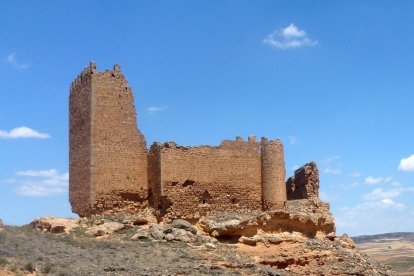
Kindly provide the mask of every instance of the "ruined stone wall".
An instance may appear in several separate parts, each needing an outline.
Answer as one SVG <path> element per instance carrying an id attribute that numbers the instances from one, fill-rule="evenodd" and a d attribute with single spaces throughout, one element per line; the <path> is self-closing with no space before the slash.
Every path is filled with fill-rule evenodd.
<path id="1" fill-rule="evenodd" d="M 261 174 L 260 145 L 251 137 L 247 143 L 239 138 L 235 141 L 223 141 L 221 145 L 217 147 L 208 146 L 190 147 L 181 147 L 173 143 L 155 144 L 151 147 L 150 156 L 158 150 L 159 156 L 161 176 L 158 183 L 151 183 L 150 186 L 157 187 L 161 192 L 160 197 L 155 203 L 162 213 L 167 211 L 172 216 L 180 216 L 189 218 L 214 212 L 221 211 L 254 210 L 261 210 Z M 157 165 L 151 165 L 151 157 L 149 168 Z"/>
<path id="2" fill-rule="evenodd" d="M 69 128 L 70 126 L 69 136 L 69 199 L 74 213 L 84 213 L 86 209 L 90 206 L 91 202 L 90 169 L 90 161 L 91 151 L 90 147 L 91 133 L 91 68 L 87 68 L 79 75 L 71 85 L 70 89 L 69 104 Z"/>
<path id="3" fill-rule="evenodd" d="M 253 136 L 247 142 L 238 136 L 235 141 L 223 141 L 220 146 L 180 147 L 173 143 L 154 143 L 148 154 L 145 139 L 137 128 L 133 94 L 119 66 L 115 65 L 113 70 L 98 72 L 95 64 L 91 63 L 71 85 L 70 103 L 70 201 L 74 212 L 82 216 L 87 216 L 100 213 L 123 212 L 134 212 L 149 205 L 155 207 L 161 215 L 168 213 L 172 216 L 197 216 L 219 211 L 265 210 L 282 206 L 286 200 L 286 194 L 283 146 L 279 140 L 269 142 L 265 138 L 260 145 Z"/>
<path id="4" fill-rule="evenodd" d="M 92 63 L 81 75 L 80 81 L 76 81 L 73 90 L 79 94 L 84 91 L 88 96 L 73 97 L 74 92 L 70 94 L 74 99 L 70 101 L 70 109 L 73 113 L 70 128 L 72 145 L 71 150 L 71 162 L 73 166 L 70 172 L 70 190 L 75 212 L 83 216 L 115 209 L 119 211 L 132 212 L 147 205 L 147 154 L 145 138 L 139 131 L 136 125 L 136 114 L 134 104 L 133 94 L 120 70 L 119 66 L 115 65 L 113 70 L 102 72 L 96 71 L 96 65 Z M 76 207 L 82 203 L 82 208 Z"/>
<path id="5" fill-rule="evenodd" d="M 125 78 L 121 72 L 119 66 L 115 65 L 113 70 L 98 73 L 94 75 L 92 85 L 92 100 L 91 123 L 92 132 L 91 147 L 92 151 L 91 168 L 91 177 L 92 200 L 95 208 L 102 209 L 128 209 L 132 211 L 136 208 L 145 207 L 147 198 L 147 154 L 145 137 L 138 130 L 133 94 Z"/>
<path id="6" fill-rule="evenodd" d="M 267 210 L 270 209 L 283 207 L 285 202 L 287 199 L 286 193 L 285 176 L 286 175 L 285 168 L 283 145 L 279 140 L 273 141 L 269 141 L 265 138 L 262 138 L 261 145 L 261 173 L 262 183 L 263 205 L 263 209 Z"/>
<path id="7" fill-rule="evenodd" d="M 291 177 L 286 181 L 287 197 L 288 200 L 303 199 L 312 199 L 310 198 L 319 199 L 319 173 L 316 162 L 312 161 L 312 162 L 306 164 L 300 168 L 296 170 L 294 176 Z"/>

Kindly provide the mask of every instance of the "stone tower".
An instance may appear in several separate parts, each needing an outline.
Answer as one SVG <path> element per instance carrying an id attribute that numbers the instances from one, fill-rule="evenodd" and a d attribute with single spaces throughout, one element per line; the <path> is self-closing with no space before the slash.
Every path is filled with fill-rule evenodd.
<path id="1" fill-rule="evenodd" d="M 118 65 L 114 66 L 113 70 L 98 72 L 95 63 L 91 62 L 90 66 L 84 69 L 71 85 L 69 103 L 70 147 L 69 160 L 70 184 L 69 189 L 72 211 L 82 216 L 86 216 L 110 210 L 132 211 L 147 206 L 147 151 L 145 138 L 140 132 L 136 124 L 136 114 L 132 92 Z"/>
<path id="2" fill-rule="evenodd" d="M 262 192 L 262 197 L 263 209 L 266 210 L 278 207 L 282 207 L 287 199 L 285 179 L 286 173 L 285 169 L 283 145 L 280 140 L 269 141 L 265 138 L 262 138 L 261 143 L 261 170 Z"/>

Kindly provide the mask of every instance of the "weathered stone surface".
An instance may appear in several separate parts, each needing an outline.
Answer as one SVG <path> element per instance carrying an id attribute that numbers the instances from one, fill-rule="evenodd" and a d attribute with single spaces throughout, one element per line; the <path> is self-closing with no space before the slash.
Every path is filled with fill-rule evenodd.
<path id="1" fill-rule="evenodd" d="M 175 237 L 174 236 L 172 233 L 169 233 L 165 235 L 165 240 L 169 241 L 173 241 Z"/>
<path id="2" fill-rule="evenodd" d="M 241 255 L 252 257 L 255 262 L 283 270 L 287 275 L 395 275 L 388 267 L 372 260 L 366 255 L 352 248 L 343 246 L 341 237 L 333 241 L 323 238 L 314 238 L 310 239 L 298 233 L 291 233 L 286 232 L 275 235 L 282 239 L 282 242 L 274 244 L 258 242 L 254 245 L 242 243 L 237 244 Z M 260 235 L 258 235 L 249 239 L 257 240 Z"/>
<path id="3" fill-rule="evenodd" d="M 260 231 L 271 233 L 290 232 L 295 231 L 300 232 L 309 237 L 314 237 L 318 235 L 325 237 L 328 233 L 335 233 L 335 227 L 333 217 L 329 210 L 329 204 L 314 199 L 310 200 L 304 200 L 288 201 L 285 210 L 263 212 L 254 214 L 254 213 L 245 214 L 244 216 L 240 214 L 214 215 L 201 219 L 198 225 L 206 232 L 215 237 L 226 236 L 245 236 L 250 237 L 256 235 Z"/>
<path id="4" fill-rule="evenodd" d="M 121 230 L 125 228 L 125 225 L 121 223 L 117 222 L 109 221 L 111 222 L 106 222 L 100 225 L 94 226 L 91 229 L 86 232 L 89 234 L 95 236 L 100 236 L 109 235 L 117 231 Z"/>
<path id="5" fill-rule="evenodd" d="M 256 239 L 248 237 L 243 236 L 241 237 L 240 237 L 238 241 L 241 243 L 243 243 L 249 245 L 254 246 L 256 245 L 258 241 Z"/>
<path id="6" fill-rule="evenodd" d="M 143 241 L 150 241 L 152 240 L 151 235 L 148 230 L 149 229 L 138 229 L 136 233 L 131 237 L 131 240 L 138 241 L 136 240 Z"/>
<path id="7" fill-rule="evenodd" d="M 163 232 L 167 229 L 163 226 L 158 224 L 154 224 L 149 227 L 149 230 L 152 237 L 157 240 L 160 240 L 164 238 L 166 234 Z"/>
<path id="8" fill-rule="evenodd" d="M 46 232 L 54 233 L 55 234 L 68 233 L 73 229 L 79 226 L 79 219 L 61 218 L 47 217 L 43 217 L 41 218 L 35 219 L 35 220 L 31 222 L 31 225 L 36 229 Z"/>
<path id="9" fill-rule="evenodd" d="M 180 241 L 188 243 L 193 242 L 196 240 L 196 236 L 192 233 L 183 229 L 181 229 L 173 228 L 171 233 L 173 236 L 175 241 Z M 169 235 L 168 233 L 167 235 Z"/>
<path id="10" fill-rule="evenodd" d="M 136 226 L 140 226 L 152 224 L 156 224 L 157 220 L 153 213 L 149 210 L 144 210 L 135 214 L 127 215 L 125 215 L 125 219 L 121 222 L 125 225 L 129 227 Z"/>
<path id="11" fill-rule="evenodd" d="M 351 248 L 353 249 L 356 248 L 356 245 L 354 241 L 345 233 L 339 238 L 339 239 L 341 243 L 344 247 Z"/>
<path id="12" fill-rule="evenodd" d="M 181 229 L 183 229 L 192 233 L 192 234 L 196 234 L 197 232 L 197 230 L 192 224 L 185 220 L 179 219 L 177 219 L 173 221 L 171 226 L 174 228 Z"/>
<path id="13" fill-rule="evenodd" d="M 312 162 L 306 164 L 300 168 L 296 170 L 294 176 L 290 177 L 286 182 L 287 198 L 289 200 L 319 198 L 319 172 L 316 164 L 313 160 Z"/>

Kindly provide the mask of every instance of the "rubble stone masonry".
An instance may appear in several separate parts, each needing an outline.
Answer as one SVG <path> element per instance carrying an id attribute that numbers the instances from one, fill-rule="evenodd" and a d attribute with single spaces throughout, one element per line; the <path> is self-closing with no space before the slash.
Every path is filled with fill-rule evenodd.
<path id="1" fill-rule="evenodd" d="M 283 207 L 287 199 L 285 179 L 285 167 L 283 146 L 280 140 L 269 141 L 264 137 L 259 144 L 253 136 L 244 141 L 240 136 L 233 141 L 225 140 L 218 146 L 181 147 L 172 142 L 153 144 L 148 153 L 145 139 L 137 127 L 133 94 L 118 65 L 111 70 L 100 72 L 96 70 L 96 64 L 92 62 L 76 79 L 71 85 L 69 101 L 70 139 L 69 167 L 70 175 L 70 201 L 73 211 L 81 216 L 103 213 L 125 212 L 130 213 L 149 206 L 154 208 L 162 216 L 197 218 L 198 216 L 222 211 L 265 210 Z"/>
<path id="2" fill-rule="evenodd" d="M 132 92 L 118 65 L 114 65 L 114 69 L 101 72 L 96 71 L 96 65 L 92 62 L 71 85 L 70 100 L 70 197 L 73 211 L 83 216 L 109 209 L 121 209 L 125 211 L 129 211 L 146 206 L 148 190 L 147 179 L 147 154 L 145 137 L 138 130 L 136 124 L 136 116 Z"/>
<path id="3" fill-rule="evenodd" d="M 149 171 L 157 171 L 149 181 L 151 189 L 154 193 L 154 204 L 163 214 L 168 210 L 169 214 L 187 217 L 203 215 L 218 211 L 251 210 L 262 210 L 261 195 L 261 173 L 260 146 L 252 136 L 247 142 L 238 137 L 236 141 L 225 140 L 218 146 L 181 147 L 172 142 L 162 144 L 154 143 L 150 150 Z"/>
<path id="4" fill-rule="evenodd" d="M 319 173 L 316 162 L 313 161 L 306 164 L 295 171 L 294 176 L 289 177 L 286 183 L 287 195 L 287 200 L 309 199 L 314 198 L 312 199 L 319 198 Z"/>

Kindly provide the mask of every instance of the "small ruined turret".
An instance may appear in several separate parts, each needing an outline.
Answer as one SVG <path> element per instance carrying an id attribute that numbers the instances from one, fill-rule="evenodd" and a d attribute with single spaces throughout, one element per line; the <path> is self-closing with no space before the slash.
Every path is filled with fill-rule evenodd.
<path id="1" fill-rule="evenodd" d="M 286 183 L 287 197 L 288 200 L 303 199 L 319 199 L 319 173 L 316 162 L 313 161 L 306 164 L 295 171 L 294 175 L 289 178 Z"/>

